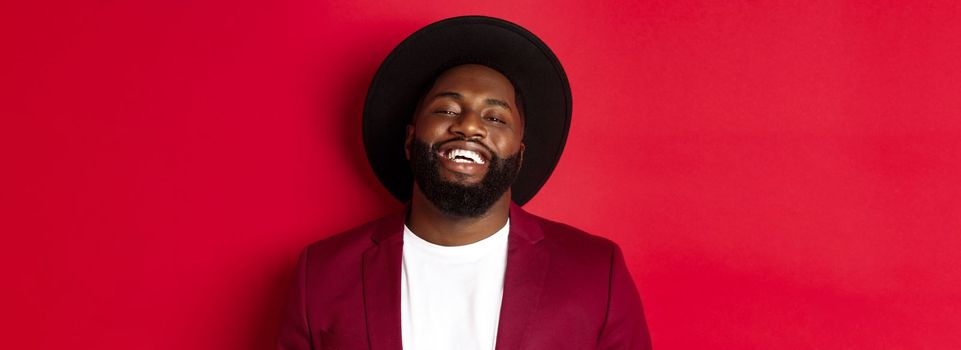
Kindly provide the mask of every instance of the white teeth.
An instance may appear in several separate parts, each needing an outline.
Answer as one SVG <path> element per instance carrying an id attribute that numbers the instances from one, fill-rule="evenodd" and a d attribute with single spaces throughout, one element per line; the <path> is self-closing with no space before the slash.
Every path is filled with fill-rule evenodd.
<path id="1" fill-rule="evenodd" d="M 482 157 L 476 152 L 468 150 L 460 149 L 453 149 L 448 152 L 447 157 L 451 160 L 458 163 L 474 163 L 483 164 L 485 163 Z M 462 157 L 464 158 L 457 158 Z"/>

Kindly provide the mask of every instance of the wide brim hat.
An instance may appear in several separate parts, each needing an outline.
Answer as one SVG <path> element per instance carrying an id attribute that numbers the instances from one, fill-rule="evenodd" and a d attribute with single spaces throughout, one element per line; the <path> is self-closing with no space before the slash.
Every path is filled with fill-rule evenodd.
<path id="1" fill-rule="evenodd" d="M 570 86 L 565 72 L 557 58 L 544 42 L 527 30 L 513 23 L 496 18 L 480 16 L 465 16 L 441 20 L 416 31 L 397 46 L 385 59 L 374 76 L 365 101 L 363 116 L 363 137 L 367 158 L 377 177 L 393 196 L 406 203 L 411 197 L 413 178 L 404 150 L 406 126 L 410 124 L 418 102 L 439 74 L 455 65 L 470 63 L 484 64 L 499 71 L 509 79 L 523 101 L 525 126 L 523 141 L 525 145 L 523 164 L 512 189 L 512 200 L 520 206 L 528 202 L 546 182 L 559 160 L 565 144 L 570 124 L 572 109 Z"/>

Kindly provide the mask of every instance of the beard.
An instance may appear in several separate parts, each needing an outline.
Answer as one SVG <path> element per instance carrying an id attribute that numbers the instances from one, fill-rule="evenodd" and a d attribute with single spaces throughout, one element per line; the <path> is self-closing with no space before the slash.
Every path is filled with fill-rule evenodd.
<path id="1" fill-rule="evenodd" d="M 517 176 L 521 165 L 521 159 L 520 152 L 506 158 L 501 158 L 493 152 L 489 152 L 492 158 L 488 162 L 488 170 L 483 179 L 477 184 L 467 185 L 452 181 L 447 181 L 441 177 L 438 157 L 439 147 L 448 142 L 455 141 L 462 141 L 462 139 L 454 139 L 438 143 L 431 146 L 415 138 L 411 141 L 410 164 L 414 179 L 421 191 L 439 210 L 450 216 L 466 218 L 474 218 L 482 215 L 510 188 Z"/>

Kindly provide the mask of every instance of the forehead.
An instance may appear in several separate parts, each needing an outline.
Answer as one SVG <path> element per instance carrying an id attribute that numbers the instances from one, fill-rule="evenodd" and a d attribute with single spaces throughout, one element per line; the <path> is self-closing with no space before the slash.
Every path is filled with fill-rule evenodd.
<path id="1" fill-rule="evenodd" d="M 508 100 L 513 104 L 515 92 L 513 86 L 508 78 L 499 72 L 489 67 L 475 64 L 467 64 L 453 67 L 442 73 L 438 77 L 430 91 L 430 95 L 446 91 L 484 95 L 493 95 L 490 97 L 497 97 Z"/>

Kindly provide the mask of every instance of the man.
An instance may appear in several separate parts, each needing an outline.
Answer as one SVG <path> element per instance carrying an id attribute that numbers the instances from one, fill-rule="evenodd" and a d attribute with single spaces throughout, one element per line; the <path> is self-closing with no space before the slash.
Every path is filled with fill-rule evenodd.
<path id="1" fill-rule="evenodd" d="M 610 241 L 527 213 L 519 207 L 535 194 L 554 167 L 562 149 L 570 119 L 570 90 L 562 68 L 546 45 L 529 32 L 509 22 L 486 17 L 458 17 L 426 26 L 399 45 L 382 64 L 369 91 L 364 114 L 364 136 L 370 162 L 381 180 L 396 197 L 409 202 L 406 210 L 310 245 L 301 256 L 297 282 L 282 325 L 278 349 L 650 349 L 650 342 L 639 298 L 618 247 Z"/>

